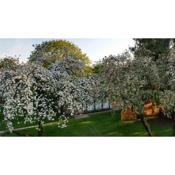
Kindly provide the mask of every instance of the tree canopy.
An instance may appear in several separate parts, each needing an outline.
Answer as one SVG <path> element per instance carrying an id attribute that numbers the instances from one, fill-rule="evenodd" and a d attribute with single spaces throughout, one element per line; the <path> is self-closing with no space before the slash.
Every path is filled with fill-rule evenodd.
<path id="1" fill-rule="evenodd" d="M 23 119 L 21 122 L 29 123 L 34 124 L 38 124 L 38 135 L 42 135 L 43 131 L 43 125 L 46 120 L 52 120 L 59 119 L 60 127 L 65 127 L 67 120 L 67 116 L 69 116 L 77 113 L 83 111 L 83 107 L 82 105 L 84 100 L 88 99 L 89 93 L 85 93 L 89 87 L 90 81 L 86 81 L 86 77 L 82 77 L 78 76 L 76 72 L 82 68 L 82 64 L 77 60 L 70 58 L 66 58 L 52 64 L 48 69 L 41 66 L 37 64 L 29 63 L 20 66 L 16 69 L 14 71 L 10 70 L 5 70 L 0 73 L 0 96 L 2 97 L 4 120 L 6 121 L 8 129 L 13 132 L 13 125 L 14 121 L 19 119 Z"/>
<path id="2" fill-rule="evenodd" d="M 5 57 L 1 59 L 0 60 L 0 68 L 1 72 L 3 70 L 14 70 L 19 66 L 19 62 L 18 58 L 9 57 Z"/>
<path id="3" fill-rule="evenodd" d="M 152 57 L 153 60 L 157 60 L 158 59 L 162 56 L 167 56 L 170 50 L 170 46 L 172 45 L 173 39 L 134 39 L 135 41 L 135 46 L 130 48 L 130 49 L 134 54 L 136 56 L 147 56 Z"/>
<path id="4" fill-rule="evenodd" d="M 154 104 L 160 106 L 162 112 L 167 118 L 175 119 L 175 94 L 174 96 L 175 88 L 175 81 L 174 77 L 175 73 L 175 57 L 174 48 L 172 48 L 165 60 L 163 56 L 156 61 L 151 58 L 153 57 L 143 56 L 136 56 L 131 60 L 128 54 L 123 54 L 115 56 L 109 56 L 104 59 L 104 78 L 110 97 L 113 101 L 118 101 L 122 108 L 128 106 L 132 106 L 133 110 L 140 116 L 144 115 L 143 114 L 143 108 L 144 104 L 147 100 L 151 100 Z M 175 135 L 175 122 L 173 129 Z"/>
<path id="5" fill-rule="evenodd" d="M 71 42 L 64 40 L 53 40 L 49 41 L 45 41 L 40 44 L 34 45 L 34 51 L 32 51 L 30 56 L 29 59 L 32 62 L 36 62 L 41 64 L 45 67 L 47 67 L 51 64 L 55 62 L 57 60 L 61 60 L 65 58 L 66 57 L 70 57 L 77 60 L 81 60 L 83 62 L 84 66 L 84 73 L 87 74 L 90 70 L 90 61 L 87 55 L 85 53 L 84 54 L 80 48 Z"/>

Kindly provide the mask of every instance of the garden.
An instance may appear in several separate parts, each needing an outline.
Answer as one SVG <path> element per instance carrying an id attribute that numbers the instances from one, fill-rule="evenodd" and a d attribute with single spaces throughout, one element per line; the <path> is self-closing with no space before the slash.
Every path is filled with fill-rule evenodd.
<path id="1" fill-rule="evenodd" d="M 89 57 L 77 46 L 71 42 L 64 40 L 55 40 L 45 41 L 40 44 L 34 45 L 34 49 L 31 53 L 26 63 L 20 63 L 18 58 L 5 57 L 0 60 L 0 101 L 1 105 L 0 110 L 0 135 L 3 136 L 175 136 L 175 48 L 173 39 L 134 39 L 136 45 L 130 48 L 121 54 L 106 56 L 94 64 L 91 64 Z"/>

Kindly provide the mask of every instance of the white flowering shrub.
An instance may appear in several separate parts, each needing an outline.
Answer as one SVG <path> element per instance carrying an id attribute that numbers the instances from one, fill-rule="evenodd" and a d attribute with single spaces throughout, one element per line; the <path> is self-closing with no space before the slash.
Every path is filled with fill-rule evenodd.
<path id="1" fill-rule="evenodd" d="M 4 117 L 7 122 L 7 127 L 8 125 L 9 130 L 13 131 L 13 120 L 18 117 L 22 117 L 25 123 L 30 122 L 28 123 L 34 124 L 38 123 L 38 125 L 42 125 L 45 120 L 52 120 L 56 113 L 54 112 L 53 105 L 53 101 L 52 97 L 54 93 L 55 87 L 55 82 L 51 72 L 44 68 L 37 65 L 29 64 L 23 66 L 19 69 L 17 69 L 15 73 L 10 75 L 6 80 L 3 85 L 4 91 L 2 95 L 4 101 L 3 108 Z"/>
<path id="2" fill-rule="evenodd" d="M 47 69 L 38 65 L 34 64 L 27 64 L 22 66 L 15 71 L 11 72 L 10 71 L 1 73 L 1 83 L 0 90 L 3 101 L 3 112 L 5 120 L 10 131 L 13 131 L 13 124 L 16 118 L 22 118 L 24 123 L 38 124 L 39 135 L 41 135 L 43 130 L 43 124 L 47 121 L 54 120 L 59 118 L 58 126 L 62 128 L 65 127 L 68 121 L 67 117 L 76 113 L 80 112 L 83 108 L 82 104 L 87 95 L 88 95 L 85 91 L 87 87 L 87 83 L 86 78 L 84 78 L 79 75 L 82 67 L 82 63 L 80 61 L 69 58 L 65 58 L 64 60 L 58 61 L 53 64 Z"/>
<path id="3" fill-rule="evenodd" d="M 67 115 L 72 115 L 79 112 L 83 110 L 83 106 L 82 104 L 84 99 L 89 97 L 87 93 L 86 94 L 86 89 L 88 86 L 88 82 L 87 84 L 86 78 L 81 76 L 81 71 L 83 67 L 83 65 L 81 61 L 73 59 L 69 57 L 61 61 L 57 61 L 49 67 L 49 69 L 52 73 L 56 81 L 56 88 L 54 96 L 55 97 L 54 99 L 55 105 L 58 109 L 57 113 Z"/>
<path id="4" fill-rule="evenodd" d="M 105 92 L 103 87 L 102 80 L 100 76 L 101 75 L 92 75 L 87 78 L 87 82 L 89 82 L 89 85 L 87 90 L 89 98 L 88 98 L 89 100 L 87 102 L 88 105 L 93 105 L 94 112 L 96 109 L 96 104 L 98 104 L 102 102 L 100 101 L 105 101 L 105 96 L 104 92 Z"/>

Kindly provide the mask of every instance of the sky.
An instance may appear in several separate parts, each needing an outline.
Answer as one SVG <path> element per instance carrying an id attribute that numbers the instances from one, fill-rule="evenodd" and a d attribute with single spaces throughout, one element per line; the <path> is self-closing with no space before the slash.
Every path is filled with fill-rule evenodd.
<path id="1" fill-rule="evenodd" d="M 128 46 L 133 46 L 135 42 L 131 39 L 65 39 L 72 42 L 78 46 L 80 49 L 81 47 L 82 52 L 87 54 L 92 64 L 102 59 L 104 56 L 108 56 L 111 54 L 115 55 L 121 53 L 127 49 L 130 47 Z M 44 41 L 53 40 L 51 39 L 35 39 L 29 38 L 31 39 L 0 39 L 0 57 L 9 56 L 14 56 L 19 57 L 21 62 L 25 62 L 34 48 L 32 45 L 35 44 L 39 44 Z"/>

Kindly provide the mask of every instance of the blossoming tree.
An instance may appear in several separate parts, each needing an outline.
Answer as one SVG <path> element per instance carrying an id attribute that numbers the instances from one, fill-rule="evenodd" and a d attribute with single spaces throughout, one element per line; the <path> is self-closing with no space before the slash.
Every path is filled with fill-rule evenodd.
<path id="1" fill-rule="evenodd" d="M 3 106 L 3 112 L 5 120 L 10 131 L 13 131 L 13 121 L 17 118 L 22 118 L 22 122 L 26 123 L 28 122 L 32 124 L 38 124 L 38 135 L 42 135 L 43 129 L 43 123 L 47 120 L 51 120 L 54 118 L 55 114 L 52 104 L 53 104 L 52 94 L 53 96 L 55 86 L 55 82 L 52 75 L 48 70 L 37 65 L 29 64 L 24 65 L 26 66 L 22 66 L 13 73 L 8 72 L 9 76 L 5 78 L 6 80 L 3 84 L 3 89 L 2 95 L 4 103 Z M 3 75 L 7 75 L 7 73 Z"/>
<path id="2" fill-rule="evenodd" d="M 108 90 L 111 100 L 120 102 L 121 108 L 128 106 L 132 107 L 134 111 L 138 114 L 145 128 L 148 133 L 148 135 L 152 135 L 150 128 L 147 122 L 144 118 L 143 113 L 143 108 L 145 100 L 150 100 L 158 105 L 160 102 L 159 94 L 160 92 L 160 88 L 162 85 L 162 81 L 163 77 L 159 74 L 162 73 L 156 63 L 152 61 L 151 57 L 132 58 L 127 52 L 117 56 L 110 56 L 104 59 L 104 76 Z"/>
<path id="3" fill-rule="evenodd" d="M 70 115 L 77 113 L 82 110 L 83 106 L 82 105 L 84 99 L 89 97 L 86 91 L 86 88 L 88 88 L 88 81 L 86 81 L 86 78 L 81 76 L 81 72 L 83 68 L 84 65 L 83 65 L 82 61 L 73 59 L 70 57 L 68 57 L 61 61 L 57 61 L 49 67 L 49 69 L 52 73 L 56 81 L 56 90 L 54 95 L 54 99 L 55 105 L 58 109 L 57 113 L 59 114 Z"/>
<path id="4" fill-rule="evenodd" d="M 13 131 L 13 123 L 16 118 L 23 118 L 24 123 L 28 122 L 32 124 L 38 124 L 38 136 L 43 134 L 43 123 L 49 120 L 54 120 L 59 116 L 61 127 L 66 126 L 67 118 L 64 117 L 77 113 L 81 110 L 82 106 L 82 100 L 86 98 L 85 91 L 87 87 L 87 83 L 81 83 L 85 80 L 79 76 L 82 65 L 81 62 L 74 59 L 68 58 L 63 59 L 65 60 L 58 61 L 50 66 L 49 69 L 43 67 L 36 64 L 27 64 L 22 66 L 15 71 L 7 71 L 1 73 L 1 87 L 2 91 L 1 91 L 4 103 L 3 106 L 3 111 L 7 125 L 10 131 Z"/>
<path id="5" fill-rule="evenodd" d="M 143 123 L 148 134 L 148 135 L 152 135 L 150 128 L 143 115 L 143 105 L 146 100 L 151 100 L 154 104 L 159 106 L 161 110 L 161 114 L 162 114 L 166 117 L 170 118 L 173 122 L 173 135 L 175 135 L 175 77 L 175 55 L 174 48 L 172 48 L 170 54 L 165 57 L 163 56 L 155 61 L 150 57 L 146 57 L 142 56 L 132 58 L 128 53 L 126 53 L 116 56 L 112 56 L 106 57 L 103 61 L 105 65 L 104 68 L 104 78 L 106 82 L 107 87 L 110 94 L 110 98 L 115 101 L 115 100 L 120 102 L 122 108 L 128 106 L 132 106 L 134 111 L 138 113 L 138 115 Z"/>

